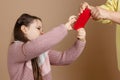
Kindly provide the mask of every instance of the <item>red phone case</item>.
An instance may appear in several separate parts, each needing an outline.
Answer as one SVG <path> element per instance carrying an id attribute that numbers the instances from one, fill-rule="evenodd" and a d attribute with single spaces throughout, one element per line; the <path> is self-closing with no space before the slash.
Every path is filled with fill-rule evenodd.
<path id="1" fill-rule="evenodd" d="M 83 12 L 84 13 L 81 13 L 78 17 L 77 21 L 74 23 L 73 28 L 76 30 L 80 28 L 83 28 L 89 19 L 91 15 L 91 13 L 90 9 L 86 8 Z"/>

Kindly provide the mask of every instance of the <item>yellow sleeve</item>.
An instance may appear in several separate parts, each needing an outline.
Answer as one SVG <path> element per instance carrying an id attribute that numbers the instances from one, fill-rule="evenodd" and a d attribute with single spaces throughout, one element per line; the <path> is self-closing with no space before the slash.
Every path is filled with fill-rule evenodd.
<path id="1" fill-rule="evenodd" d="M 118 5 L 118 0 L 107 0 L 105 4 L 101 5 L 100 7 L 105 9 L 108 10 L 113 11 L 117 11 Z M 98 20 L 101 21 L 103 23 L 111 23 L 111 21 L 109 20 Z"/>

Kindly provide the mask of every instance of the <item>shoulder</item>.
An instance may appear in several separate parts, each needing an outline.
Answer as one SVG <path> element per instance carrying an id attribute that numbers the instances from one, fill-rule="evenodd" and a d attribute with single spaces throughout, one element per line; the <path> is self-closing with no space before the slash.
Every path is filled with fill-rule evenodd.
<path id="1" fill-rule="evenodd" d="M 24 43 L 24 42 L 19 41 L 15 41 L 11 43 L 8 49 L 14 51 L 14 50 L 18 50 Z"/>

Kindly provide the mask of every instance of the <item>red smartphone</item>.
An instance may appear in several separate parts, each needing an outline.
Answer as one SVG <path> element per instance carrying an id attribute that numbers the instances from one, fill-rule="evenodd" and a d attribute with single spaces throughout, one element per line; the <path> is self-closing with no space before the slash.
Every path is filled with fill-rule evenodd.
<path id="1" fill-rule="evenodd" d="M 84 28 L 85 26 L 85 25 L 89 19 L 91 15 L 91 13 L 90 9 L 86 8 L 83 12 L 84 13 L 81 13 L 78 17 L 77 21 L 74 23 L 73 28 L 76 30 L 80 28 Z"/>

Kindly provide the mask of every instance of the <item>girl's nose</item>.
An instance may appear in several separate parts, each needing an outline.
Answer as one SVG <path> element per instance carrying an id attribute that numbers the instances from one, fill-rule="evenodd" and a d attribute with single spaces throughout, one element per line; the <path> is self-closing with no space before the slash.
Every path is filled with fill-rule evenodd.
<path id="1" fill-rule="evenodd" d="M 43 35 L 44 33 L 45 32 L 40 32 L 40 35 Z"/>

